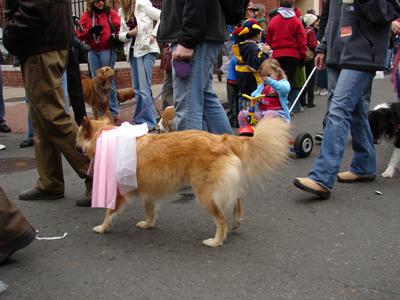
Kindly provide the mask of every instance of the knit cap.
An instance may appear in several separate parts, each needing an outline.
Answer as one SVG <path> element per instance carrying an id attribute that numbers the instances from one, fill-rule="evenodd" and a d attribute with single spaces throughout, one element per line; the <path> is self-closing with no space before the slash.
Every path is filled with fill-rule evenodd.
<path id="1" fill-rule="evenodd" d="M 306 25 L 306 26 L 310 26 L 319 18 L 316 15 L 312 14 L 306 14 L 303 18 L 303 20 Z"/>
<path id="2" fill-rule="evenodd" d="M 238 35 L 245 35 L 243 36 L 247 39 L 250 39 L 257 35 L 258 34 L 263 30 L 261 26 L 257 21 L 256 19 L 252 18 L 250 18 L 243 22 L 241 27 L 240 27 L 233 32 L 232 31 L 232 35 L 238 33 L 240 34 Z"/>

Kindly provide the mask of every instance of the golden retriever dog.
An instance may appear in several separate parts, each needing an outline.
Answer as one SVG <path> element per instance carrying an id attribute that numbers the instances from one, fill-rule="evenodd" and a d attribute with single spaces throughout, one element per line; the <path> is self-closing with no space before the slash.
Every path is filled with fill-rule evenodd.
<path id="1" fill-rule="evenodd" d="M 104 113 L 109 111 L 109 107 L 111 88 L 112 79 L 116 76 L 117 72 L 110 67 L 103 67 L 96 71 L 96 78 L 91 79 L 86 77 L 81 77 L 83 93 L 84 95 L 84 102 L 88 104 L 92 107 L 94 117 L 97 121 L 100 116 L 99 109 Z"/>
<path id="2" fill-rule="evenodd" d="M 233 210 L 232 230 L 238 227 L 242 218 L 242 211 L 241 200 L 239 196 L 243 186 L 252 179 L 257 178 L 276 169 L 287 161 L 289 154 L 289 124 L 278 118 L 262 119 L 256 127 L 254 137 L 240 137 L 226 134 L 217 135 L 195 130 L 179 131 L 157 135 L 149 134 L 136 139 L 137 161 L 137 178 L 138 188 L 125 195 L 117 193 L 115 209 L 108 209 L 103 223 L 92 230 L 98 233 L 103 233 L 107 231 L 118 212 L 121 212 L 130 195 L 134 195 L 144 203 L 146 211 L 146 220 L 135 224 L 140 228 L 146 229 L 154 226 L 157 208 L 165 197 L 178 191 L 189 184 L 192 188 L 197 199 L 212 216 L 216 224 L 216 233 L 214 237 L 203 241 L 204 245 L 212 247 L 221 246 L 227 236 L 227 211 Z M 110 112 L 99 119 L 99 121 L 83 119 L 77 135 L 76 148 L 78 152 L 85 151 L 92 160 L 96 154 L 96 142 L 102 130 L 115 130 Z"/>
<path id="3" fill-rule="evenodd" d="M 163 111 L 162 116 L 162 117 L 156 127 L 157 132 L 160 134 L 160 133 L 164 133 L 176 131 L 177 122 L 176 118 L 176 114 L 173 106 L 169 106 Z"/>
<path id="4" fill-rule="evenodd" d="M 117 97 L 118 103 L 122 103 L 127 101 L 128 100 L 133 99 L 135 96 L 135 94 L 132 88 L 127 88 L 129 89 L 121 89 L 116 91 L 117 93 Z"/>

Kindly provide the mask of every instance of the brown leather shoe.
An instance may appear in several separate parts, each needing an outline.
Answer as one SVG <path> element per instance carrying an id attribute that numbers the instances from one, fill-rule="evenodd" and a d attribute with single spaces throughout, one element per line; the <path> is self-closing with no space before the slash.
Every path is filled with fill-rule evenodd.
<path id="1" fill-rule="evenodd" d="M 92 190 L 86 190 L 85 193 L 76 200 L 76 206 L 91 206 L 92 192 Z"/>
<path id="2" fill-rule="evenodd" d="M 31 228 L 18 238 L 2 246 L 0 246 L 0 264 L 1 264 L 7 260 L 10 256 L 18 250 L 23 248 L 29 245 L 35 238 L 37 234 L 36 230 L 32 227 Z"/>
<path id="3" fill-rule="evenodd" d="M 296 178 L 294 181 L 294 185 L 299 188 L 305 191 L 312 193 L 321 197 L 327 200 L 330 196 L 330 191 L 319 184 L 308 178 Z"/>
<path id="4" fill-rule="evenodd" d="M 373 175 L 366 177 L 362 177 L 354 174 L 348 171 L 347 172 L 343 172 L 338 174 L 337 176 L 337 180 L 340 182 L 345 183 L 366 182 L 371 182 L 375 180 L 376 176 L 377 175 Z"/>
<path id="5" fill-rule="evenodd" d="M 217 78 L 220 83 L 222 80 L 222 71 L 223 70 L 219 69 L 217 71 Z"/>
<path id="6" fill-rule="evenodd" d="M 41 191 L 37 190 L 35 187 L 31 189 L 20 193 L 19 195 L 19 199 L 22 200 L 49 200 L 60 199 L 64 197 L 64 193 L 48 193 Z"/>

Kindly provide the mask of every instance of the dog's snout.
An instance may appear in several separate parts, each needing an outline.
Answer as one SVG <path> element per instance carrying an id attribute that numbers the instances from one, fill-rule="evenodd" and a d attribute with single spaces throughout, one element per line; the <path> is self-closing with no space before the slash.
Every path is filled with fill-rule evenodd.
<path id="1" fill-rule="evenodd" d="M 75 149 L 78 154 L 83 155 L 84 155 L 83 152 L 82 148 L 77 146 L 76 145 Z"/>

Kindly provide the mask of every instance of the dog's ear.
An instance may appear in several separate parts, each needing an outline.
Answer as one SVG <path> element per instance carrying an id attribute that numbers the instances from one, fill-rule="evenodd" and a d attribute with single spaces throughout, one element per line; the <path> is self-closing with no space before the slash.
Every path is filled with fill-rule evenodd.
<path id="1" fill-rule="evenodd" d="M 114 119 L 113 121 L 112 113 L 109 111 L 107 111 L 101 118 L 100 116 L 100 120 L 110 121 L 109 122 L 110 125 L 114 124 Z"/>
<path id="2" fill-rule="evenodd" d="M 96 77 L 97 79 L 100 83 L 104 81 L 105 79 L 104 69 L 103 68 L 99 68 L 101 69 L 98 69 L 96 73 Z"/>
<path id="3" fill-rule="evenodd" d="M 90 120 L 85 116 L 84 116 L 81 122 L 81 125 L 80 126 L 82 131 L 85 132 L 91 132 L 92 130 L 92 126 Z"/>

